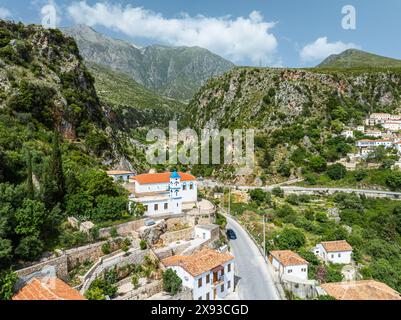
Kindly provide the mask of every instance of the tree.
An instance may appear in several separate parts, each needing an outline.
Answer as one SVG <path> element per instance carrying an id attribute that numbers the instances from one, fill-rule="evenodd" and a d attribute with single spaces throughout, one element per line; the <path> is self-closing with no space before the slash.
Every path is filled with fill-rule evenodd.
<path id="1" fill-rule="evenodd" d="M 251 200 L 255 202 L 258 206 L 262 205 L 263 203 L 270 202 L 271 200 L 270 195 L 266 192 L 263 190 L 259 188 L 251 190 L 250 189 L 249 195 L 250 193 Z"/>
<path id="2" fill-rule="evenodd" d="M 15 230 L 16 233 L 20 235 L 30 236 L 33 235 L 39 235 L 42 227 L 46 220 L 47 211 L 45 207 L 44 203 L 36 200 L 25 199 L 23 202 L 22 207 L 17 210 L 15 214 L 15 218 L 17 223 Z"/>
<path id="3" fill-rule="evenodd" d="M 345 166 L 339 163 L 337 163 L 328 167 L 327 171 L 327 175 L 333 180 L 338 180 L 342 179 L 346 176 L 347 172 Z"/>
<path id="4" fill-rule="evenodd" d="M 315 172 L 322 172 L 326 170 L 327 166 L 326 160 L 323 157 L 319 156 L 312 156 L 310 159 L 309 163 L 309 167 Z"/>
<path id="5" fill-rule="evenodd" d="M 12 244 L 10 240 L 8 239 L 4 239 L 0 238 L 0 269 L 1 269 L 8 265 L 11 260 L 12 256 Z"/>
<path id="6" fill-rule="evenodd" d="M 96 198 L 97 205 L 92 211 L 91 218 L 96 221 L 115 220 L 122 217 L 122 216 L 127 209 L 127 205 L 128 199 L 125 197 L 111 197 L 106 195 L 102 195 Z"/>
<path id="7" fill-rule="evenodd" d="M 27 165 L 27 198 L 32 199 L 34 199 L 35 194 L 32 176 L 32 156 L 30 151 L 28 149 L 28 153 L 27 158 L 28 156 Z"/>
<path id="8" fill-rule="evenodd" d="M 274 240 L 275 243 L 277 247 L 281 250 L 296 250 L 303 246 L 305 244 L 306 240 L 305 236 L 302 231 L 299 230 L 294 228 L 285 228 Z"/>
<path id="9" fill-rule="evenodd" d="M 43 248 L 44 246 L 42 241 L 35 236 L 29 236 L 22 239 L 16 249 L 15 252 L 17 255 L 25 260 L 30 261 L 35 260 L 40 257 L 41 253 L 43 252 Z"/>
<path id="10" fill-rule="evenodd" d="M 182 286 L 182 281 L 175 271 L 171 269 L 167 269 L 163 274 L 163 290 L 174 295 L 175 294 L 179 292 Z"/>
<path id="11" fill-rule="evenodd" d="M 283 218 L 287 216 L 295 216 L 295 211 L 290 205 L 286 204 L 276 209 L 275 212 L 276 216 L 280 218 Z"/>
<path id="12" fill-rule="evenodd" d="M 50 159 L 44 175 L 43 188 L 43 198 L 45 202 L 48 209 L 52 208 L 54 206 L 58 203 L 63 203 L 65 194 L 65 179 L 62 166 L 62 160 L 60 146 L 60 139 L 58 131 L 55 131 L 53 138 L 52 149 L 52 153 Z"/>
<path id="13" fill-rule="evenodd" d="M 391 174 L 388 175 L 386 179 L 386 183 L 389 188 L 394 191 L 400 190 L 401 188 L 401 172 L 399 171 L 392 171 Z"/>
<path id="14" fill-rule="evenodd" d="M 2 270 L 4 271 L 0 271 L 0 300 L 9 300 L 12 298 L 14 291 L 14 287 L 18 279 L 18 276 L 11 270 Z"/>

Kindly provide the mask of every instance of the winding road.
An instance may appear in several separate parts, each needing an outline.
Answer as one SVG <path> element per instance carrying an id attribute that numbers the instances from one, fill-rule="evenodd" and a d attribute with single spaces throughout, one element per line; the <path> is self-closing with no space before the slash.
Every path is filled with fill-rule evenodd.
<path id="1" fill-rule="evenodd" d="M 227 216 L 227 229 L 232 229 L 235 233 L 238 239 L 234 240 L 230 240 L 231 251 L 235 257 L 236 269 L 236 275 L 239 279 L 237 286 L 238 295 L 241 300 L 279 300 L 280 298 L 273 280 L 270 269 L 270 265 L 266 264 L 263 256 L 258 248 L 244 229 L 233 219 Z"/>

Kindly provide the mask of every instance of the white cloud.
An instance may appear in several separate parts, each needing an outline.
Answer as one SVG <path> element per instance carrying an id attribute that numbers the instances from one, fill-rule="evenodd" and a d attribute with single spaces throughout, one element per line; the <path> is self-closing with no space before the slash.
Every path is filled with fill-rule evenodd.
<path id="1" fill-rule="evenodd" d="M 314 42 L 306 45 L 300 52 L 300 57 L 303 62 L 310 62 L 322 60 L 333 54 L 338 54 L 348 49 L 355 48 L 360 48 L 359 46 L 353 43 L 345 43 L 341 41 L 334 42 L 330 43 L 327 37 L 320 37 Z"/>
<path id="2" fill-rule="evenodd" d="M 201 15 L 193 16 L 183 13 L 178 18 L 166 18 L 161 14 L 139 7 L 114 5 L 98 2 L 92 6 L 83 1 L 71 4 L 68 8 L 68 13 L 76 23 L 83 23 L 91 26 L 100 25 L 123 33 L 132 37 L 144 38 L 163 43 L 179 46 L 198 46 L 206 48 L 235 62 L 249 60 L 256 64 L 261 60 L 265 63 L 271 63 L 275 61 L 275 54 L 277 46 L 277 40 L 270 30 L 276 23 L 264 21 L 263 15 L 254 10 L 248 17 L 240 17 L 234 18 L 230 16 L 216 17 L 208 17 Z"/>
<path id="3" fill-rule="evenodd" d="M 6 19 L 10 17 L 11 17 L 11 13 L 8 9 L 1 7 L 0 8 L 0 19 Z"/>

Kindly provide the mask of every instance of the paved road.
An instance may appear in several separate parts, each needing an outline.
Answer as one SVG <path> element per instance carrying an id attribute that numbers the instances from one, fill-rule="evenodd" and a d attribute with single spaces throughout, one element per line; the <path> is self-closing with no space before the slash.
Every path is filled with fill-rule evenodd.
<path id="1" fill-rule="evenodd" d="M 390 197 L 396 199 L 401 199 L 401 192 L 395 192 L 383 190 L 364 189 L 342 188 L 318 187 L 315 188 L 291 186 L 283 186 L 279 187 L 285 192 L 294 193 L 332 193 L 339 192 L 352 193 L 363 194 L 367 196 L 378 197 Z M 241 190 L 249 190 L 258 188 L 262 187 L 250 186 L 239 186 L 224 184 L 215 181 L 205 180 L 199 184 L 205 187 L 212 188 L 216 186 L 234 188 Z M 270 192 L 275 186 L 267 186 L 261 188 Z"/>
<path id="2" fill-rule="evenodd" d="M 255 244 L 249 236 L 237 222 L 231 218 L 227 218 L 227 228 L 233 229 L 237 236 L 237 240 L 230 240 L 231 250 L 235 257 L 236 267 L 236 273 L 239 278 L 238 287 L 237 286 L 238 295 L 241 300 L 276 300 L 280 299 L 273 281 L 265 261 L 262 255 Z"/>

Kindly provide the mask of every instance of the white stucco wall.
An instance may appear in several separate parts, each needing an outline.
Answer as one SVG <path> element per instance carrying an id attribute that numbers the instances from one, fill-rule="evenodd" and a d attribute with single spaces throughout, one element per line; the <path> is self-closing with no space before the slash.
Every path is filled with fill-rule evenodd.
<path id="1" fill-rule="evenodd" d="M 329 252 L 326 251 L 323 245 L 319 244 L 318 244 L 314 250 L 315 255 L 321 257 L 324 261 L 329 262 L 336 264 L 350 264 L 352 259 L 352 251 Z"/>
<path id="2" fill-rule="evenodd" d="M 272 260 L 272 264 L 274 268 L 278 272 L 280 276 L 284 275 L 288 275 L 294 277 L 296 277 L 303 280 L 307 280 L 308 278 L 308 266 L 307 264 L 292 266 L 283 266 L 277 259 L 273 257 Z"/>
<path id="3" fill-rule="evenodd" d="M 203 301 L 207 299 L 207 295 L 209 292 L 209 300 L 214 300 L 214 290 L 216 287 L 216 299 L 226 297 L 230 293 L 234 292 L 234 274 L 235 264 L 233 259 L 223 265 L 224 267 L 224 274 L 221 279 L 223 281 L 217 286 L 213 286 L 213 272 L 206 272 L 199 276 L 193 277 L 186 271 L 181 267 L 177 266 L 169 267 L 178 273 L 176 274 L 181 278 L 183 286 L 193 289 L 193 299 L 198 301 L 200 297 Z M 202 277 L 202 284 L 199 288 L 198 283 L 198 279 Z M 209 273 L 210 279 L 209 283 L 206 283 L 206 278 Z M 228 273 L 228 265 L 231 264 L 231 269 Z M 222 286 L 224 283 L 224 291 L 222 291 Z M 220 270 L 218 276 L 221 277 L 221 272 Z M 230 283 L 230 288 L 227 287 Z"/>

